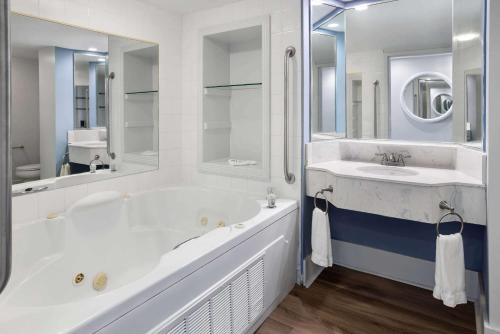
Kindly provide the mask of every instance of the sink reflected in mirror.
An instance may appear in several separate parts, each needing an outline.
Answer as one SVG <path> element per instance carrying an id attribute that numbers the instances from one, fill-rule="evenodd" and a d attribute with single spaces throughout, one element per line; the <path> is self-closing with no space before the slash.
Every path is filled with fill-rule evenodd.
<path id="1" fill-rule="evenodd" d="M 409 169 L 405 167 L 398 167 L 386 166 L 375 165 L 371 166 L 362 166 L 357 168 L 357 170 L 365 173 L 384 176 L 413 176 L 418 175 L 418 172 L 412 169 Z"/>

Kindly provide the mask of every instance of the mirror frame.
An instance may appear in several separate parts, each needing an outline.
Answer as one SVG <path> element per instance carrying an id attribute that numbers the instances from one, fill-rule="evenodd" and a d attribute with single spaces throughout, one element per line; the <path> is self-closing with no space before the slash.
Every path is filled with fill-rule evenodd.
<path id="1" fill-rule="evenodd" d="M 451 116 L 453 112 L 453 106 L 445 113 L 437 117 L 433 118 L 424 119 L 417 116 L 410 110 L 406 103 L 405 94 L 406 89 L 412 81 L 422 76 L 432 76 L 440 78 L 444 81 L 450 86 L 450 90 L 452 90 L 452 84 L 450 79 L 446 76 L 441 73 L 437 72 L 420 72 L 413 75 L 406 81 L 401 89 L 400 94 L 400 104 L 403 111 L 409 118 L 415 121 L 422 123 L 436 123 L 444 120 Z"/>

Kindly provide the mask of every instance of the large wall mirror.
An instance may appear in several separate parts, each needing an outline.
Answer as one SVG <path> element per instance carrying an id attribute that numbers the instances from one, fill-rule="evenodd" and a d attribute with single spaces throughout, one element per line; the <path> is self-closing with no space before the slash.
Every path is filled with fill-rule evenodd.
<path id="1" fill-rule="evenodd" d="M 311 27 L 310 42 L 311 90 L 310 121 L 311 141 L 338 138 L 385 139 L 438 142 L 451 142 L 463 143 L 482 148 L 484 101 L 483 72 L 484 38 L 484 2 L 480 0 L 455 0 L 331 1 L 311 0 Z"/>
<path id="2" fill-rule="evenodd" d="M 12 152 L 14 193 L 22 193 L 98 180 L 105 178 L 158 169 L 158 44 L 105 34 L 13 13 L 11 17 L 12 121 Z"/>

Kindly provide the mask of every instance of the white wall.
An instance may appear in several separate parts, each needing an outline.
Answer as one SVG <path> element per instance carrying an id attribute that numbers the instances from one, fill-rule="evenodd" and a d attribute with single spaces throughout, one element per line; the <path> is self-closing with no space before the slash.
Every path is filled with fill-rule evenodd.
<path id="1" fill-rule="evenodd" d="M 452 118 L 454 114 L 444 120 L 433 123 L 425 123 L 416 121 L 407 116 L 403 110 L 400 101 L 400 93 L 408 79 L 414 75 L 425 72 L 436 72 L 441 74 L 452 80 L 452 54 L 446 54 L 444 55 L 414 56 L 398 58 L 392 58 L 390 61 L 391 94 L 390 99 L 391 103 L 390 116 L 390 138 L 396 140 L 430 141 L 449 142 L 453 141 L 453 129 Z"/>
<path id="2" fill-rule="evenodd" d="M 235 90 L 231 93 L 230 106 L 230 118 L 231 122 L 230 141 L 230 152 L 231 158 L 244 159 L 248 159 L 258 161 L 262 161 L 262 88 L 238 91 L 240 90 Z M 258 82 L 262 82 L 262 51 L 260 38 L 259 40 L 248 41 L 231 45 L 230 52 L 230 82 L 234 84 Z"/>
<path id="3" fill-rule="evenodd" d="M 497 210 L 500 202 L 500 93 L 500 1 L 496 0 L 489 0 L 487 12 L 489 17 L 487 18 L 489 33 L 487 40 L 488 49 L 487 54 L 487 152 L 488 156 L 487 165 L 488 170 L 487 207 L 487 232 L 488 246 L 487 250 L 488 260 L 488 266 L 487 279 L 489 283 L 488 295 L 489 313 L 489 323 L 484 330 L 486 334 L 500 333 L 500 223 Z"/>
<path id="4" fill-rule="evenodd" d="M 16 166 L 39 163 L 40 159 L 39 132 L 38 89 L 38 59 L 28 59 L 17 57 L 11 57 L 12 77 L 12 99 L 11 138 L 12 146 L 18 146 L 23 145 L 25 149 L 16 149 L 12 151 L 12 170 L 14 175 Z"/>
<path id="5" fill-rule="evenodd" d="M 38 57 L 38 64 L 39 82 L 44 84 L 39 85 L 39 125 L 40 159 L 40 175 L 41 179 L 56 177 L 56 162 L 55 158 L 56 154 L 56 110 L 55 91 L 56 87 L 55 82 L 55 66 L 56 62 L 55 55 L 55 47 L 46 47 L 39 50 Z M 15 220 L 15 211 L 13 214 Z"/>
<path id="6" fill-rule="evenodd" d="M 301 141 L 300 74 L 301 62 L 300 58 L 301 34 L 300 0 L 245 0 L 236 3 L 213 9 L 197 12 L 184 16 L 183 21 L 182 48 L 183 59 L 182 68 L 182 127 L 183 131 L 182 140 L 182 161 L 183 181 L 187 184 L 197 184 L 222 188 L 229 188 L 264 195 L 268 185 L 275 187 L 278 195 L 300 199 L 300 179 L 301 167 L 300 163 Z M 201 82 L 199 55 L 201 54 L 199 33 L 203 28 L 265 15 L 271 15 L 271 178 L 268 182 L 256 181 L 251 179 L 230 177 L 198 173 L 197 158 L 197 139 L 198 113 L 198 105 Z M 291 96 L 291 113 L 293 121 L 290 125 L 292 131 L 290 135 L 292 153 L 290 159 L 291 167 L 297 178 L 294 185 L 286 185 L 283 174 L 283 58 L 285 49 L 289 44 L 297 47 L 297 54 L 293 60 L 291 82 Z"/>
<path id="7" fill-rule="evenodd" d="M 12 0 L 11 7 L 13 11 L 75 25 L 90 29 L 160 43 L 160 92 L 159 96 L 160 110 L 160 167 L 158 171 L 128 176 L 30 195 L 13 198 L 13 219 L 15 223 L 46 217 L 49 212 L 61 212 L 77 200 L 90 193 L 106 190 L 135 191 L 173 184 L 180 182 L 181 168 L 181 89 L 180 85 L 181 67 L 181 17 L 134 0 L 108 0 L 104 1 L 94 0 L 83 1 L 69 0 Z"/>
<path id="8" fill-rule="evenodd" d="M 87 62 L 75 62 L 74 69 L 74 85 L 77 86 L 89 86 L 89 63 Z"/>
<path id="9" fill-rule="evenodd" d="M 389 105 L 387 99 L 388 95 L 387 88 L 389 86 L 388 79 L 386 59 L 386 54 L 381 50 L 374 50 L 358 52 L 350 52 L 349 38 L 346 38 L 346 67 L 347 77 L 351 74 L 360 74 L 362 82 L 362 110 L 361 114 L 362 120 L 361 138 L 374 138 L 374 98 L 375 98 L 373 85 L 374 81 L 378 80 L 379 84 L 377 92 L 377 138 L 388 138 L 388 125 Z M 352 125 L 347 126 L 352 128 Z"/>

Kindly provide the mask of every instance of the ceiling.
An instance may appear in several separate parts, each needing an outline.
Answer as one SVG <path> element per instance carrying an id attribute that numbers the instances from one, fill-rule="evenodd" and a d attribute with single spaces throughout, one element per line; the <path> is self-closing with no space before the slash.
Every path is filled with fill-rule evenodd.
<path id="1" fill-rule="evenodd" d="M 452 0 L 399 0 L 393 2 L 370 6 L 368 10 L 362 11 L 350 10 L 346 11 L 346 48 L 351 52 L 357 52 L 370 50 L 401 51 L 440 49 L 439 48 L 451 49 L 452 41 Z"/>
<path id="2" fill-rule="evenodd" d="M 140 0 L 140 1 L 171 11 L 183 14 L 185 14 L 196 11 L 219 7 L 228 4 L 237 2 L 242 0 Z"/>
<path id="3" fill-rule="evenodd" d="M 44 47 L 53 46 L 77 50 L 86 50 L 92 48 L 99 52 L 108 52 L 108 36 L 104 34 L 96 32 L 64 25 L 62 30 L 60 24 L 16 14 L 11 14 L 11 44 L 13 56 L 26 58 L 37 59 L 38 55 L 38 50 Z"/>

